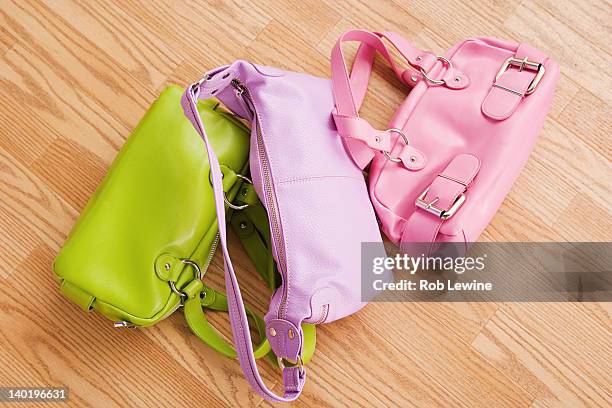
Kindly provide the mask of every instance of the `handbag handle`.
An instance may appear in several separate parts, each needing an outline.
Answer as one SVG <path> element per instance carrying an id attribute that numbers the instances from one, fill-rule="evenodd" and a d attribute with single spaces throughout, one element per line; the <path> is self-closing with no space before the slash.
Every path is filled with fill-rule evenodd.
<path id="1" fill-rule="evenodd" d="M 448 59 L 414 47 L 399 34 L 392 32 L 373 32 L 357 29 L 346 31 L 340 37 L 331 52 L 332 86 L 336 108 L 333 116 L 339 133 L 343 139 L 346 149 L 356 164 L 363 170 L 373 158 L 376 151 L 385 152 L 390 159 L 391 141 L 392 133 L 399 133 L 407 143 L 407 139 L 400 129 L 376 130 L 364 119 L 359 117 L 358 112 L 364 100 L 376 53 L 379 52 L 385 59 L 399 78 L 412 86 L 424 81 L 429 85 L 442 85 L 454 89 L 461 89 L 468 85 L 467 77 L 454 68 Z M 350 76 L 342 48 L 342 43 L 356 41 L 361 43 L 356 55 Z M 409 65 L 408 69 L 402 70 L 396 65 L 383 39 L 388 40 Z M 440 70 L 444 65 L 448 68 L 441 79 L 433 79 L 432 73 Z"/>
<path id="2" fill-rule="evenodd" d="M 300 395 L 306 379 L 305 371 L 301 365 L 295 366 L 286 366 L 282 368 L 282 373 L 284 392 L 282 396 L 275 394 L 265 385 L 258 371 L 252 344 L 247 317 L 239 286 L 227 247 L 227 236 L 225 220 L 225 207 L 222 183 L 222 175 L 218 160 L 210 143 L 196 106 L 204 80 L 187 87 L 181 101 L 185 114 L 201 137 L 205 144 L 209 161 L 216 209 L 220 243 L 224 261 L 224 268 L 229 316 L 237 355 L 244 374 L 251 386 L 261 395 L 269 401 L 288 402 L 296 400 Z M 207 90 L 201 98 L 211 98 L 213 93 L 217 93 L 221 88 Z"/>

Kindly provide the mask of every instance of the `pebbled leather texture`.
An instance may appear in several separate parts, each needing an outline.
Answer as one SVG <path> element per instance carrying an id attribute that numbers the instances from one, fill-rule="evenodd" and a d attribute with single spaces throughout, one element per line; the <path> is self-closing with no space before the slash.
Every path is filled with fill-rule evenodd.
<path id="1" fill-rule="evenodd" d="M 422 152 L 426 162 L 420 169 L 411 168 L 402 157 L 407 145 L 399 134 L 392 132 L 390 156 L 403 159 L 396 163 L 361 140 L 368 136 L 344 133 L 343 138 L 351 141 L 347 147 L 355 162 L 363 168 L 370 164 L 369 175 L 370 196 L 385 235 L 398 246 L 404 240 L 422 239 L 440 242 L 474 242 L 491 220 L 527 160 L 551 104 L 559 75 L 559 65 L 532 46 L 488 38 L 473 38 L 457 44 L 444 56 L 452 63 L 452 68 L 440 58 L 435 59 L 416 49 L 396 33 L 372 33 L 361 30 L 352 30 L 341 36 L 332 53 L 332 77 L 338 115 L 356 118 L 366 89 L 375 50 L 379 51 L 391 64 L 398 77 L 412 88 L 390 122 L 388 127 L 402 130 L 407 136 L 410 148 Z M 412 216 L 425 211 L 415 206 L 417 198 L 455 158 L 464 154 L 474 155 L 481 164 L 478 173 L 465 192 L 466 201 L 454 216 L 442 222 L 431 214 Z M 513 56 L 542 64 L 547 71 L 533 93 L 525 96 L 525 92 L 537 72 L 512 65 L 500 77 L 497 85 L 512 89 L 515 93 L 493 86 L 496 75 L 506 60 Z M 344 41 L 358 41 L 362 43 L 355 59 L 350 77 L 339 46 Z M 389 40 L 414 69 L 399 72 L 388 55 L 383 39 Z M 425 70 L 431 78 L 444 81 L 438 85 L 414 73 L 417 55 L 421 57 L 419 64 L 430 64 Z M 428 197 L 442 199 L 446 193 L 438 192 L 440 197 Z"/>
<path id="2" fill-rule="evenodd" d="M 278 72 L 272 77 L 259 73 L 265 69 L 243 61 L 234 63 L 237 77 L 250 90 L 263 138 L 263 153 L 251 154 L 250 165 L 254 183 L 262 201 L 270 212 L 271 204 L 277 207 L 282 242 L 276 242 L 272 233 L 278 263 L 278 250 L 283 247 L 286 254 L 285 264 L 278 267 L 284 269 L 285 279 L 277 293 L 282 292 L 283 285 L 288 286 L 285 319 L 298 326 L 307 317 L 320 318 L 318 310 L 310 310 L 310 299 L 320 289 L 334 289 L 338 295 L 329 306 L 330 312 L 327 322 L 349 315 L 363 306 L 360 297 L 360 242 L 377 242 L 381 238 L 361 171 L 354 165 L 339 142 L 332 120 L 333 99 L 329 80 L 294 72 Z M 264 188 L 266 183 L 262 168 L 262 156 L 269 162 L 271 185 L 276 202 L 272 203 Z M 226 89 L 217 96 L 223 102 L 230 106 L 237 97 L 233 89 Z M 266 321 L 277 318 L 278 310 L 277 296 L 273 299 Z M 253 147 L 259 147 L 255 130 L 251 142 Z"/>
<path id="3" fill-rule="evenodd" d="M 263 67 L 244 61 L 237 61 L 230 65 L 216 69 L 188 88 L 183 99 L 185 113 L 206 143 L 211 163 L 215 160 L 215 152 L 208 145 L 207 131 L 193 110 L 195 100 L 216 96 L 237 115 L 252 123 L 250 165 L 254 186 L 269 215 L 275 258 L 283 280 L 281 286 L 274 294 L 268 313 L 265 317 L 271 347 L 278 357 L 294 361 L 301 353 L 302 331 L 279 330 L 276 336 L 270 336 L 270 332 L 276 325 L 298 327 L 303 321 L 314 323 L 330 322 L 353 313 L 362 307 L 360 251 L 362 242 L 381 242 L 381 237 L 361 171 L 351 160 L 344 149 L 331 117 L 334 105 L 330 81 L 308 75 Z M 243 371 L 254 389 L 267 399 L 275 401 L 291 401 L 298 397 L 305 380 L 305 371 L 287 366 L 283 371 L 284 395 L 278 396 L 267 388 L 259 375 L 253 356 L 244 307 L 221 226 L 226 282 L 234 339 Z M 220 179 L 214 183 L 217 194 L 217 211 L 221 219 L 223 212 Z M 218 173 L 213 169 L 213 181 Z"/>

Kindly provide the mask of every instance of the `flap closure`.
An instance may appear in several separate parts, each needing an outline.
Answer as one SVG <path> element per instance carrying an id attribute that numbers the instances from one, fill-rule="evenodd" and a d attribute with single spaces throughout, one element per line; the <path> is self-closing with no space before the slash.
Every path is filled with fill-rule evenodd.
<path id="1" fill-rule="evenodd" d="M 483 113 L 488 117 L 495 120 L 505 120 L 516 110 L 523 98 L 535 91 L 538 84 L 545 73 L 545 69 L 543 63 L 546 58 L 540 51 L 526 44 L 521 44 L 517 50 L 515 55 L 507 59 L 502 63 L 489 92 L 483 102 L 481 109 Z"/>
<path id="2" fill-rule="evenodd" d="M 299 359 L 302 349 L 302 334 L 301 329 L 298 328 L 289 321 L 281 319 L 272 319 L 267 324 L 267 337 L 274 352 L 279 358 L 283 358 L 295 361 Z"/>
<path id="3" fill-rule="evenodd" d="M 456 212 L 466 200 L 464 193 L 478 172 L 480 167 L 480 161 L 476 156 L 468 154 L 462 154 L 455 157 L 441 173 L 436 177 L 432 183 L 419 197 L 416 201 L 417 207 L 435 215 L 445 220 L 453 216 Z"/>

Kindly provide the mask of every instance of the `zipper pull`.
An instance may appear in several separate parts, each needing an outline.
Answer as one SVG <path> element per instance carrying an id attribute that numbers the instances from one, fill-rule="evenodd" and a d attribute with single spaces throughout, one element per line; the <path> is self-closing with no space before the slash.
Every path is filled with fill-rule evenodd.
<path id="1" fill-rule="evenodd" d="M 117 328 L 135 328 L 137 327 L 135 324 L 124 321 L 117 321 L 119 322 L 114 322 L 114 327 Z"/>
<path id="2" fill-rule="evenodd" d="M 236 94 L 237 96 L 241 96 L 244 93 L 245 89 L 244 85 L 237 79 L 235 77 L 231 82 L 231 86 L 235 88 L 236 90 Z"/>

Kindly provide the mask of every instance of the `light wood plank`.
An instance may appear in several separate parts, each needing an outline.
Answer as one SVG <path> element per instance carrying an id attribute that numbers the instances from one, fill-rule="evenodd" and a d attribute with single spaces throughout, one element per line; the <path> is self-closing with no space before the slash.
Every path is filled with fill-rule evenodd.
<path id="1" fill-rule="evenodd" d="M 0 56 L 4 55 L 15 43 L 16 42 L 16 38 L 9 32 L 4 28 L 0 26 Z"/>
<path id="2" fill-rule="evenodd" d="M 141 330 L 112 330 L 109 322 L 98 315 L 85 313 L 58 293 L 56 284 L 49 268 L 56 251 L 44 246 L 36 248 L 9 279 L 0 282 L 0 325 L 11 330 L 1 330 L 3 352 L 12 356 L 18 363 L 0 371 L 0 382 L 6 386 L 69 386 L 71 393 L 70 399 L 75 405 L 112 406 L 138 405 L 143 406 L 175 406 L 178 395 L 216 406 L 229 406 L 180 366 L 170 353 L 146 337 Z"/>
<path id="3" fill-rule="evenodd" d="M 17 265 L 24 261 L 30 252 L 41 245 L 46 245 L 54 251 L 58 251 L 77 216 L 77 212 L 67 203 L 51 191 L 44 181 L 35 176 L 32 171 L 21 165 L 12 157 L 0 150 L 0 197 L 2 204 L 0 211 L 1 215 L 0 220 L 0 257 L 5 261 L 0 264 L 0 276 L 7 277 L 13 273 Z"/>
<path id="4" fill-rule="evenodd" d="M 474 347 L 494 365 L 536 398 L 537 406 L 595 406 L 608 407 L 612 401 L 612 397 L 609 380 L 612 373 L 609 361 L 610 352 L 609 329 L 601 327 L 577 306 L 570 304 L 516 304 L 503 307 L 474 341 Z M 590 332 L 590 336 L 584 336 L 583 332 Z M 593 325 L 599 329 L 593 331 Z M 572 318 L 568 319 L 568 313 Z"/>

